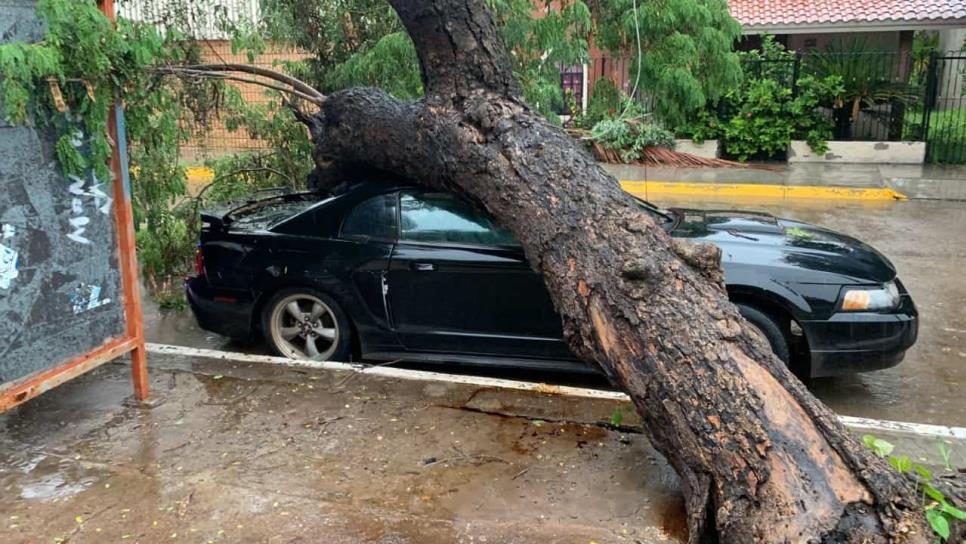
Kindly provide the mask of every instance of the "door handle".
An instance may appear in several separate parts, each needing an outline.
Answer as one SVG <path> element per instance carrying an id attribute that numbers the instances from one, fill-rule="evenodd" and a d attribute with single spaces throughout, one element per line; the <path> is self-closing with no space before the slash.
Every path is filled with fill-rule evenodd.
<path id="1" fill-rule="evenodd" d="M 435 266 L 433 263 L 425 262 L 412 262 L 411 265 L 411 269 L 415 271 L 435 271 Z"/>

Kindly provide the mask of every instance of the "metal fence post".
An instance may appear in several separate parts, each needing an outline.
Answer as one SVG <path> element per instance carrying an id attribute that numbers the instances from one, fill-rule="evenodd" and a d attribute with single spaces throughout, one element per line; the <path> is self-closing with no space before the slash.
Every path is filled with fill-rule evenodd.
<path id="1" fill-rule="evenodd" d="M 791 94 L 793 99 L 797 97 L 797 85 L 800 74 L 801 69 L 802 55 L 802 51 L 796 51 L 794 60 L 792 76 L 791 87 Z"/>
<path id="2" fill-rule="evenodd" d="M 936 51 L 932 51 L 929 56 L 927 68 L 925 96 L 923 102 L 923 114 L 922 137 L 926 144 L 926 161 L 929 162 L 931 158 L 931 148 L 929 134 L 930 117 L 936 101 L 936 95 L 938 83 L 938 55 Z"/>

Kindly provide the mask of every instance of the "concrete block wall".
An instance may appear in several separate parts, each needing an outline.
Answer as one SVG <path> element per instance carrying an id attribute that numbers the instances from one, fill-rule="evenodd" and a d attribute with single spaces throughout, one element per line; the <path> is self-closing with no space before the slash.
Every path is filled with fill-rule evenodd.
<path id="1" fill-rule="evenodd" d="M 895 142 L 881 141 L 828 141 L 829 150 L 821 155 L 813 152 L 805 141 L 792 141 L 787 152 L 788 163 L 816 162 L 835 163 L 867 163 L 890 164 L 920 164 L 925 161 L 926 142 L 910 141 Z"/>

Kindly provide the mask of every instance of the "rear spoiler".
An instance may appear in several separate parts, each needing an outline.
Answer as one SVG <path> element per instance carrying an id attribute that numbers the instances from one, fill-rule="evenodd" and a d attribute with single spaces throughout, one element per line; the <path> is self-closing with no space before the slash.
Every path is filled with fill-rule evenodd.
<path id="1" fill-rule="evenodd" d="M 201 211 L 200 216 L 202 223 L 202 228 L 208 228 L 216 230 L 221 230 L 227 227 L 231 222 L 230 214 L 211 211 Z"/>

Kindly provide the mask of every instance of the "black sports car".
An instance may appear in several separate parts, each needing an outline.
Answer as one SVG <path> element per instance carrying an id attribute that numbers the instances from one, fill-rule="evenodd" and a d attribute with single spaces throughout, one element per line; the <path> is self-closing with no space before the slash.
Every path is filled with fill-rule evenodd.
<path id="1" fill-rule="evenodd" d="M 314 193 L 285 194 L 251 201 L 229 209 L 204 213 L 195 274 L 186 280 L 187 298 L 202 328 L 242 340 L 261 334 L 278 354 L 292 358 L 436 361 L 542 368 L 590 370 L 572 356 L 562 339 L 561 325 L 540 277 L 530 268 L 518 243 L 474 206 L 452 195 L 389 182 L 358 183 L 336 196 Z M 819 227 L 759 213 L 661 209 L 641 200 L 639 205 L 675 236 L 719 245 L 730 299 L 770 343 L 776 354 L 802 376 L 824 376 L 885 368 L 899 363 L 917 337 L 917 309 L 889 261 L 877 251 L 856 239 Z"/>

